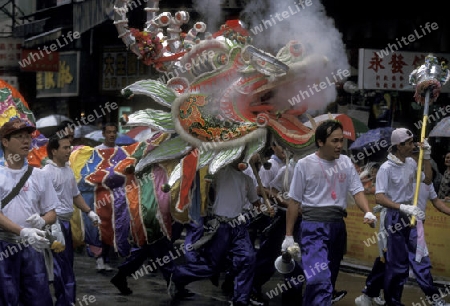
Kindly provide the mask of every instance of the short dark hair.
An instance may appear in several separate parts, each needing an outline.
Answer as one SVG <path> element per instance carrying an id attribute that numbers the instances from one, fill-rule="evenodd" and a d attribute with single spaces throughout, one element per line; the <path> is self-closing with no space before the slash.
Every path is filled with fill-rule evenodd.
<path id="1" fill-rule="evenodd" d="M 1 143 L 1 138 L 0 140 L 0 145 L 1 149 L 3 152 L 3 153 L 5 152 L 5 148 L 2 142 Z M 4 138 L 8 140 L 8 142 L 11 138 L 11 134 L 8 135 L 7 134 Z"/>
<path id="2" fill-rule="evenodd" d="M 47 154 L 50 160 L 51 159 L 52 161 L 53 157 L 52 150 L 58 150 L 60 146 L 59 140 L 63 139 L 65 139 L 60 137 L 56 134 L 50 137 L 48 142 L 47 145 Z"/>
<path id="3" fill-rule="evenodd" d="M 315 143 L 318 148 L 319 146 L 319 141 L 325 143 L 327 138 L 336 130 L 339 129 L 343 130 L 343 128 L 342 123 L 337 120 L 330 119 L 320 123 L 315 132 Z"/>
<path id="4" fill-rule="evenodd" d="M 113 122 L 107 122 L 102 128 L 102 132 L 105 132 L 106 131 L 106 127 L 111 126 L 115 127 L 118 132 L 118 128 L 117 124 L 116 124 Z"/>

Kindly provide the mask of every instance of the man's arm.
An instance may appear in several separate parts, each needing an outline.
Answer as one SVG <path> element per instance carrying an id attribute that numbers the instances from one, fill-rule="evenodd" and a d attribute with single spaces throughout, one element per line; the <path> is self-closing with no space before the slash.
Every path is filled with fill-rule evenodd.
<path id="1" fill-rule="evenodd" d="M 396 209 L 400 209 L 400 204 L 402 203 L 396 203 L 394 202 L 390 199 L 383 193 L 376 193 L 375 195 L 376 203 L 377 203 L 385 207 L 390 208 Z"/>
<path id="2" fill-rule="evenodd" d="M 294 228 L 296 222 L 298 218 L 299 212 L 300 203 L 292 199 L 291 198 L 288 202 L 288 206 L 286 214 L 286 236 L 293 236 Z"/>
<path id="3" fill-rule="evenodd" d="M 371 212 L 369 206 L 367 199 L 365 196 L 363 191 L 360 191 L 354 195 L 355 202 L 356 204 L 360 209 L 362 211 L 365 213 L 364 219 L 363 223 L 371 225 L 375 224 L 376 219 L 370 219 L 367 216 L 368 213 L 374 218 L 374 217 Z"/>
<path id="4" fill-rule="evenodd" d="M 431 201 L 434 207 L 440 212 L 450 216 L 450 209 L 441 199 L 437 198 L 433 199 Z"/>
<path id="5" fill-rule="evenodd" d="M 0 228 L 13 233 L 17 235 L 20 235 L 20 230 L 21 232 L 22 227 L 13 222 L 8 218 L 0 211 Z"/>
<path id="6" fill-rule="evenodd" d="M 81 194 L 76 195 L 78 196 L 73 197 L 73 202 L 75 206 L 79 208 L 82 212 L 87 213 L 88 213 L 92 210 L 90 208 L 85 201 Z"/>
<path id="7" fill-rule="evenodd" d="M 423 159 L 423 166 L 425 177 L 423 181 L 426 185 L 428 185 L 432 183 L 433 175 L 431 163 L 429 159 Z"/>
<path id="8" fill-rule="evenodd" d="M 57 217 L 56 213 L 54 209 L 51 210 L 45 213 L 42 217 L 42 219 L 44 219 L 46 225 L 49 224 L 54 224 L 56 221 L 56 217 Z"/>

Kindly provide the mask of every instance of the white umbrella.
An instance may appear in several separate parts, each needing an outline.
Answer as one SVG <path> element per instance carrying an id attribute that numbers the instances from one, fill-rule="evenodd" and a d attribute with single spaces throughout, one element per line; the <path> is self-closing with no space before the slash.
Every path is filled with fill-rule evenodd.
<path id="1" fill-rule="evenodd" d="M 39 129 L 47 127 L 54 127 L 58 126 L 61 122 L 65 121 L 69 121 L 73 122 L 73 120 L 63 115 L 53 114 L 42 118 L 36 121 L 36 127 Z"/>
<path id="2" fill-rule="evenodd" d="M 96 131 L 101 130 L 101 128 L 93 125 L 83 125 L 79 126 L 76 126 L 75 129 L 74 134 L 74 138 L 81 138 L 85 136 L 87 134 Z M 101 132 L 100 135 L 101 137 Z"/>

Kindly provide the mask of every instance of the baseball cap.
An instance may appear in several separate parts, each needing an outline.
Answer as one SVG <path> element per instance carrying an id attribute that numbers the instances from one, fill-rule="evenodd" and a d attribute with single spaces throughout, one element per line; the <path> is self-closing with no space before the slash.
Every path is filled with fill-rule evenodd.
<path id="1" fill-rule="evenodd" d="M 15 117 L 14 117 L 4 124 L 0 129 L 0 139 L 18 131 L 25 130 L 29 133 L 33 132 L 37 129 L 28 122 L 22 119 Z"/>
<path id="2" fill-rule="evenodd" d="M 398 128 L 394 130 L 391 135 L 391 145 L 388 150 L 391 151 L 392 147 L 406 141 L 414 136 L 412 132 L 408 129 L 404 128 Z"/>

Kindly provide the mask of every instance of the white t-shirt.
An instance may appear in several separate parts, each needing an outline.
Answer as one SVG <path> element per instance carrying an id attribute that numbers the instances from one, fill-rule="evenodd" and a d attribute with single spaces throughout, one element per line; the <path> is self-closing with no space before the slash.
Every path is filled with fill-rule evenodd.
<path id="1" fill-rule="evenodd" d="M 425 211 L 428 200 L 433 200 L 437 198 L 438 197 L 433 184 L 428 185 L 422 182 L 420 186 L 417 205 L 424 213 Z M 416 183 L 413 183 L 413 189 L 414 191 L 416 187 Z"/>
<path id="2" fill-rule="evenodd" d="M 301 203 L 302 206 L 318 207 L 333 206 L 339 206 L 345 209 L 347 206 L 347 191 L 354 195 L 364 190 L 358 174 L 354 166 L 349 157 L 342 155 L 337 159 L 333 161 L 329 161 L 319 158 L 317 154 L 313 153 L 299 160 L 296 164 L 289 192 L 289 197 Z M 332 196 L 333 190 L 335 194 L 335 200 Z"/>
<path id="3" fill-rule="evenodd" d="M 216 195 L 212 210 L 213 214 L 224 217 L 230 218 L 234 218 L 240 215 L 243 211 L 244 207 L 247 202 L 253 203 L 257 201 L 258 197 L 255 186 L 251 178 L 247 175 L 237 170 L 230 166 L 226 166 L 217 172 L 214 180 L 215 184 Z"/>
<path id="4" fill-rule="evenodd" d="M 414 193 L 413 184 L 415 180 L 417 165 L 414 159 L 408 157 L 403 164 L 398 164 L 390 160 L 387 161 L 382 164 L 377 174 L 376 181 L 376 190 L 374 194 L 383 193 L 394 202 L 399 203 L 411 203 Z"/>
<path id="5" fill-rule="evenodd" d="M 25 220 L 35 213 L 42 215 L 53 209 L 57 206 L 59 201 L 56 193 L 48 176 L 40 169 L 34 168 L 32 173 L 16 197 L 15 197 L 1 210 L 3 214 L 13 222 L 22 227 L 32 227 Z M 29 165 L 26 163 L 22 169 L 16 170 L 4 166 L 0 166 L 0 198 L 2 199 L 6 197 L 13 188 L 17 184 Z"/>
<path id="6" fill-rule="evenodd" d="M 69 213 L 73 213 L 73 198 L 80 194 L 74 174 L 68 163 L 63 167 L 59 167 L 52 161 L 50 159 L 42 170 L 51 180 L 54 188 L 60 201 L 55 210 L 56 210 L 57 215 L 64 215 Z"/>
<path id="7" fill-rule="evenodd" d="M 288 165 L 288 174 L 287 183 L 288 181 L 287 190 L 284 186 L 286 165 L 282 166 L 279 170 L 274 179 L 270 182 L 269 186 L 270 188 L 274 188 L 280 192 L 284 192 L 289 191 L 289 187 L 293 177 L 295 166 L 295 162 L 291 160 Z"/>
<path id="8" fill-rule="evenodd" d="M 272 155 L 270 159 L 267 161 L 271 163 L 271 167 L 268 171 L 262 165 L 259 171 L 259 175 L 263 186 L 264 187 L 268 188 L 271 181 L 274 179 L 278 172 L 281 167 L 285 165 L 286 164 L 277 157 L 278 156 Z"/>

